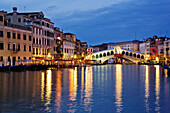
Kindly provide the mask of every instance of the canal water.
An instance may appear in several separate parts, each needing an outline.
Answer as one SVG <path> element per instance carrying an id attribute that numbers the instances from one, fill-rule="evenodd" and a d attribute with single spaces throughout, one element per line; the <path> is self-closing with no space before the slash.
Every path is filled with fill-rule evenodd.
<path id="1" fill-rule="evenodd" d="M 52 69 L 40 71 L 9 72 L 0 72 L 0 112 L 5 113 L 5 112 L 12 113 L 38 113 L 42 112 L 63 113 L 72 112 L 82 113 L 86 112 L 101 113 L 166 113 L 170 112 L 170 78 L 166 74 L 162 76 L 162 71 L 159 66 L 133 65 L 100 65 L 98 66 L 84 67 L 80 67 L 60 69 Z"/>

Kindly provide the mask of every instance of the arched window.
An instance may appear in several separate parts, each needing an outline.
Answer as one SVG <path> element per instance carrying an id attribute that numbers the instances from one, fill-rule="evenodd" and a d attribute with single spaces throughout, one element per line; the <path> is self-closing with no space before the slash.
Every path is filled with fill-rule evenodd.
<path id="1" fill-rule="evenodd" d="M 144 59 L 144 56 L 142 54 L 141 59 Z"/>
<path id="2" fill-rule="evenodd" d="M 111 51 L 111 55 L 115 54 L 113 53 L 115 52 Z"/>
<path id="3" fill-rule="evenodd" d="M 135 52 L 133 56 L 136 57 L 136 56 Z"/>
<path id="4" fill-rule="evenodd" d="M 122 51 L 122 55 L 126 54 L 125 53 L 125 51 Z"/>
<path id="5" fill-rule="evenodd" d="M 109 54 L 111 53 L 107 52 L 107 56 L 111 55 Z"/>
<path id="6" fill-rule="evenodd" d="M 95 57 L 96 56 L 92 55 L 92 59 L 95 59 Z"/>
<path id="7" fill-rule="evenodd" d="M 104 53 L 103 56 L 106 57 L 106 53 Z"/>
<path id="8" fill-rule="evenodd" d="M 21 18 L 18 18 L 18 22 L 21 22 Z"/>
<path id="9" fill-rule="evenodd" d="M 97 53 L 96 58 L 99 58 L 98 54 Z"/>
<path id="10" fill-rule="evenodd" d="M 100 53 L 100 59 L 102 57 L 102 53 Z"/>
<path id="11" fill-rule="evenodd" d="M 137 58 L 140 58 L 140 55 L 138 53 Z"/>
<path id="12" fill-rule="evenodd" d="M 126 53 L 127 57 L 129 54 L 127 51 Z"/>
<path id="13" fill-rule="evenodd" d="M 130 56 L 132 56 L 132 53 L 130 53 Z"/>

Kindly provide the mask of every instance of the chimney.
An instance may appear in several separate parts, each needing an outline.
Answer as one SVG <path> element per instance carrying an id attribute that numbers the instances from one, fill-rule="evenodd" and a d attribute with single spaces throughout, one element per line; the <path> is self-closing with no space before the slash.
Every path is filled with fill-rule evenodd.
<path id="1" fill-rule="evenodd" d="M 17 7 L 13 7 L 13 12 L 16 13 L 17 11 Z"/>

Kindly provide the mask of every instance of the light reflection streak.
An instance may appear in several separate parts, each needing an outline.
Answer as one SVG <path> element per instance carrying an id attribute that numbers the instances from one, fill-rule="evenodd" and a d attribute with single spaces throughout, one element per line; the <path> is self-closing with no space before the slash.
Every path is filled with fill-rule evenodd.
<path id="1" fill-rule="evenodd" d="M 156 74 L 155 85 L 155 92 L 156 98 L 155 105 L 156 103 L 155 111 L 159 112 L 160 108 L 159 102 L 160 96 L 159 98 L 160 94 L 160 78 L 159 65 L 157 65 L 155 66 L 156 70 Z"/>
<path id="2" fill-rule="evenodd" d="M 74 94 L 73 92 L 74 101 L 76 99 L 77 91 L 77 67 L 75 67 L 74 74 Z"/>
<path id="3" fill-rule="evenodd" d="M 69 72 L 69 89 L 70 95 L 69 93 L 70 100 L 74 101 L 76 99 L 77 91 L 77 71 L 75 67 L 75 71 L 76 71 L 75 73 L 73 69 L 70 69 Z"/>
<path id="4" fill-rule="evenodd" d="M 92 110 L 91 106 L 90 106 L 92 101 L 93 87 L 93 80 L 92 67 L 86 67 L 85 76 L 85 96 L 86 98 L 84 100 L 85 105 L 85 109 L 88 111 L 91 111 Z"/>
<path id="5" fill-rule="evenodd" d="M 56 96 L 57 96 L 55 101 L 57 108 L 57 113 L 60 112 L 61 112 L 61 98 L 62 84 L 62 76 L 61 78 L 62 72 L 61 71 L 57 71 L 56 74 Z"/>
<path id="6" fill-rule="evenodd" d="M 47 111 L 51 111 L 50 107 L 49 107 L 51 103 L 51 97 L 52 89 L 51 91 L 52 87 L 52 74 L 51 70 L 47 70 L 46 83 L 46 96 L 45 94 L 46 100 L 46 104 L 45 102 L 46 109 Z"/>
<path id="7" fill-rule="evenodd" d="M 149 90 L 149 67 L 147 64 L 145 67 L 145 103 L 146 111 L 149 112 L 149 102 L 148 101 L 150 93 Z"/>
<path id="8" fill-rule="evenodd" d="M 41 74 L 41 99 L 43 102 L 44 98 L 44 89 L 45 85 L 44 81 L 45 79 L 45 75 L 43 71 Z"/>
<path id="9" fill-rule="evenodd" d="M 116 95 L 115 96 L 116 100 L 115 105 L 116 103 L 116 109 L 117 107 L 116 111 L 119 112 L 121 112 L 123 108 L 122 99 L 122 65 L 118 65 L 120 64 L 116 65 L 116 79 L 115 83 L 116 81 L 115 85 L 115 89 Z"/>

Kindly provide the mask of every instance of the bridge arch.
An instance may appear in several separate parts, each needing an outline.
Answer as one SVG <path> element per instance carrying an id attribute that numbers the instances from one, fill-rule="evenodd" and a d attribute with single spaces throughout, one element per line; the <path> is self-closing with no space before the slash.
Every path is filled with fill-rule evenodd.
<path id="1" fill-rule="evenodd" d="M 115 47 L 110 49 L 97 52 L 92 54 L 92 59 L 102 63 L 111 58 L 115 58 L 117 57 L 127 59 L 132 61 L 133 62 L 137 62 L 135 63 L 142 61 L 144 58 L 144 54 L 136 51 L 129 50 L 122 48 L 119 46 L 115 46 Z"/>

